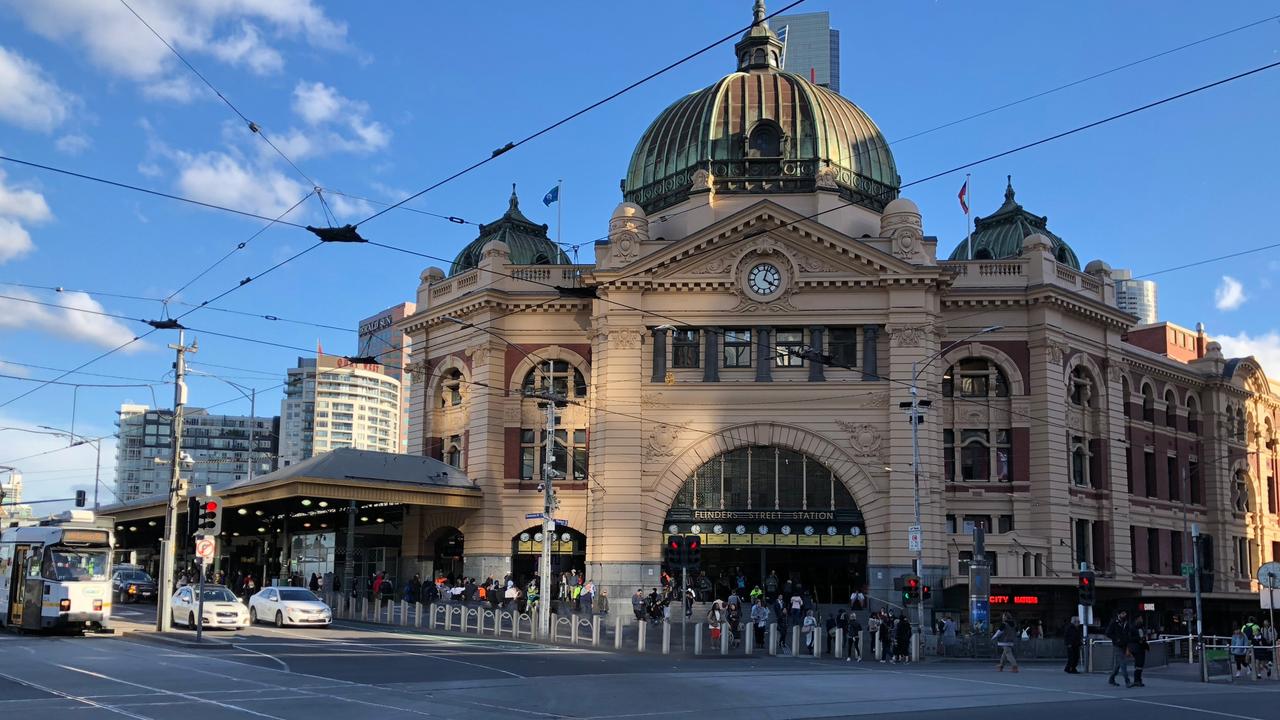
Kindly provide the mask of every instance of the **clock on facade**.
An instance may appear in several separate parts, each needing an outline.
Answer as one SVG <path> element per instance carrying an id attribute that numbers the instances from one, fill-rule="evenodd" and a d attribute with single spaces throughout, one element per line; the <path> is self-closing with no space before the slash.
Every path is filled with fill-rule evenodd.
<path id="1" fill-rule="evenodd" d="M 767 262 L 763 262 L 756 265 L 749 271 L 747 279 L 749 288 L 756 294 L 764 296 L 771 295 L 781 287 L 781 274 L 777 267 Z"/>

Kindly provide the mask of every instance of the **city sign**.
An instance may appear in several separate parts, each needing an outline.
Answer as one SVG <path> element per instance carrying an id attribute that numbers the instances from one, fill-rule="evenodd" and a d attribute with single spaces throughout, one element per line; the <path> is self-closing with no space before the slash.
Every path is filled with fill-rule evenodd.
<path id="1" fill-rule="evenodd" d="M 391 326 L 394 321 L 390 315 L 386 315 L 362 324 L 359 326 L 358 335 L 368 335 L 377 332 L 377 331 Z"/>
<path id="2" fill-rule="evenodd" d="M 1040 601 L 1039 597 L 1034 595 L 990 595 L 988 599 L 990 604 L 995 605 L 1006 605 L 1010 604 L 1017 605 L 1038 605 Z"/>

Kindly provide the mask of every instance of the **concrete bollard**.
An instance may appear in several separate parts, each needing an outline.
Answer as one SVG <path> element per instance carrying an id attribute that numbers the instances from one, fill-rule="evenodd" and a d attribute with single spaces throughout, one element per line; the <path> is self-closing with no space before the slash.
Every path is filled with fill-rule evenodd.
<path id="1" fill-rule="evenodd" d="M 400 625 L 404 626 L 408 624 L 407 601 L 401 599 L 400 608 Z"/>
<path id="2" fill-rule="evenodd" d="M 502 611 L 495 611 L 494 616 L 494 629 L 493 633 L 495 637 L 500 636 L 502 627 Z"/>
<path id="3" fill-rule="evenodd" d="M 421 628 L 422 624 L 422 617 L 423 605 L 419 602 L 415 602 L 414 606 L 415 608 L 414 614 L 415 620 L 414 624 L 416 628 Z"/>
<path id="4" fill-rule="evenodd" d="M 778 651 L 779 638 L 778 625 L 772 622 L 768 624 L 766 641 L 767 643 L 767 654 L 770 656 L 776 656 Z"/>
<path id="5" fill-rule="evenodd" d="M 452 622 L 453 614 L 451 606 L 445 606 L 444 609 L 445 610 L 444 629 L 446 632 L 452 630 Z"/>
<path id="6" fill-rule="evenodd" d="M 574 615 L 570 615 L 570 624 L 571 628 L 570 635 L 570 643 L 573 645 L 577 645 L 579 640 L 579 626 L 578 617 Z"/>
<path id="7" fill-rule="evenodd" d="M 361 608 L 360 617 L 361 621 L 367 621 L 369 618 L 369 598 L 365 597 L 361 597 Z"/>
<path id="8" fill-rule="evenodd" d="M 671 635 L 671 624 L 668 622 L 664 622 L 662 626 L 662 646 L 661 651 L 663 655 L 670 655 Z"/>
<path id="9" fill-rule="evenodd" d="M 592 631 L 592 646 L 597 648 L 600 644 L 601 626 L 601 618 L 598 616 L 593 616 L 591 621 Z"/>
<path id="10" fill-rule="evenodd" d="M 437 618 L 436 605 L 433 603 L 429 603 L 427 607 L 428 617 L 428 628 L 433 631 L 437 629 Z"/>
<path id="11" fill-rule="evenodd" d="M 755 623 L 746 623 L 746 630 L 744 634 L 744 654 L 749 655 L 754 655 L 756 640 L 756 627 Z"/>
<path id="12" fill-rule="evenodd" d="M 638 633 L 637 648 L 638 652 L 645 653 L 647 634 L 647 623 L 643 618 L 637 620 L 637 629 Z"/>
<path id="13" fill-rule="evenodd" d="M 801 651 L 801 628 L 799 625 L 791 626 L 791 646 L 790 651 L 793 658 L 799 658 Z"/>
<path id="14" fill-rule="evenodd" d="M 721 655 L 727 655 L 729 651 L 729 643 L 730 633 L 727 621 L 720 623 L 720 646 L 719 650 Z"/>
<path id="15" fill-rule="evenodd" d="M 615 627 L 614 648 L 620 650 L 623 644 L 624 628 L 624 616 L 620 614 L 615 618 Z"/>
<path id="16" fill-rule="evenodd" d="M 813 657 L 820 658 L 824 653 L 825 642 L 827 638 L 825 628 L 817 626 L 813 628 L 812 637 L 813 641 L 812 643 Z"/>
<path id="17" fill-rule="evenodd" d="M 695 656 L 703 654 L 704 624 L 700 622 L 695 624 L 694 629 L 694 652 Z"/>
<path id="18" fill-rule="evenodd" d="M 845 630 L 841 628 L 836 628 L 833 646 L 833 656 L 837 659 L 842 659 L 845 657 L 847 650 L 845 639 Z"/>

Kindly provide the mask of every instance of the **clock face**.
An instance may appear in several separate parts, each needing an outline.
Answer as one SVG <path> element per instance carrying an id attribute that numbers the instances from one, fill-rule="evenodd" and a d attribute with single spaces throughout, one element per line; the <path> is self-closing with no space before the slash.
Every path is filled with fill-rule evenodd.
<path id="1" fill-rule="evenodd" d="M 748 285 L 752 291 L 760 295 L 770 295 L 777 291 L 781 284 L 781 275 L 779 270 L 773 265 L 769 263 L 759 263 L 752 268 L 748 274 Z"/>

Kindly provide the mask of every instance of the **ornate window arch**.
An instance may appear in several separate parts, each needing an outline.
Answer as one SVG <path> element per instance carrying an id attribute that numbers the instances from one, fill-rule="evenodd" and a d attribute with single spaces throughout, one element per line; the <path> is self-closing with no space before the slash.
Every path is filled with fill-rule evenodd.
<path id="1" fill-rule="evenodd" d="M 1198 434 L 1200 430 L 1200 423 L 1199 402 L 1194 392 L 1188 391 L 1186 395 L 1185 402 L 1187 417 L 1188 432 Z"/>
<path id="2" fill-rule="evenodd" d="M 547 445 L 552 444 L 552 458 L 551 466 L 560 482 L 584 483 L 588 480 L 589 418 L 585 405 L 577 401 L 587 397 L 589 392 L 585 358 L 566 348 L 552 346 L 525 357 L 514 370 L 511 376 L 512 385 L 519 381 L 518 396 L 512 401 L 520 404 L 520 462 L 518 470 L 520 480 L 534 482 L 542 480 L 546 470 Z M 569 402 L 556 408 L 556 428 L 554 438 L 549 438 L 545 426 L 545 411 L 540 400 L 529 395 L 542 392 L 548 386 L 554 395 L 566 398 Z"/>
<path id="3" fill-rule="evenodd" d="M 946 482 L 1008 482 L 1024 478 L 1016 478 L 1014 459 L 1013 396 L 1023 394 L 1025 386 L 1016 364 L 1004 352 L 980 343 L 971 343 L 949 351 L 942 359 L 949 364 L 942 376 L 943 416 L 943 471 Z"/>
<path id="4" fill-rule="evenodd" d="M 1127 374 L 1122 374 L 1121 379 L 1121 404 L 1123 415 L 1127 418 L 1132 418 L 1131 403 L 1131 385 Z"/>
<path id="5" fill-rule="evenodd" d="M 1097 377 L 1085 364 L 1077 364 L 1070 372 L 1068 376 L 1068 398 L 1071 404 L 1082 408 L 1095 409 L 1097 405 L 1098 387 Z"/>
<path id="6" fill-rule="evenodd" d="M 1154 422 L 1155 400 L 1154 388 L 1152 383 L 1148 380 L 1144 380 L 1141 385 L 1142 403 L 1142 419 L 1146 422 Z"/>
<path id="7" fill-rule="evenodd" d="M 1164 397 L 1166 409 L 1166 414 L 1165 423 L 1167 427 L 1173 428 L 1177 428 L 1177 414 L 1179 404 L 1174 389 L 1171 387 L 1166 389 Z"/>
<path id="8" fill-rule="evenodd" d="M 461 370 L 455 366 L 442 371 L 439 387 L 438 407 L 443 408 L 462 406 L 463 400 L 463 386 L 465 379 Z"/>

